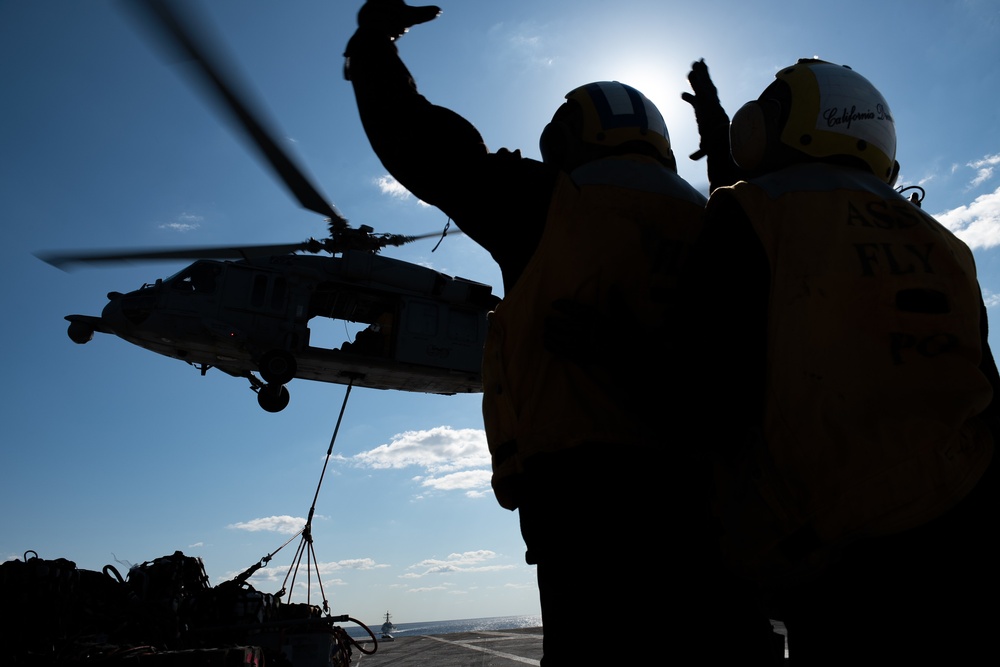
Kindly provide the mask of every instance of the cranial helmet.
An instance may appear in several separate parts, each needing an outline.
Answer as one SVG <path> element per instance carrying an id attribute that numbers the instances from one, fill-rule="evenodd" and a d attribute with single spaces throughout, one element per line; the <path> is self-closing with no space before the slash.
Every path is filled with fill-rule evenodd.
<path id="1" fill-rule="evenodd" d="M 557 111 L 543 132 L 539 143 L 544 161 L 558 163 L 568 144 L 574 141 L 612 150 L 633 142 L 647 145 L 661 159 L 674 162 L 666 123 L 656 106 L 638 90 L 618 82 L 601 81 L 584 85 L 571 91 L 565 96 L 567 101 Z"/>
<path id="2" fill-rule="evenodd" d="M 757 100 L 747 103 L 734 115 L 730 129 L 733 158 L 741 168 L 752 170 L 780 167 L 791 149 L 816 159 L 847 158 L 862 162 L 879 178 L 890 184 L 895 181 L 899 167 L 895 160 L 896 138 L 893 117 L 883 96 L 869 81 L 848 67 L 814 59 L 800 59 L 797 64 L 778 71 L 775 82 L 768 86 Z"/>

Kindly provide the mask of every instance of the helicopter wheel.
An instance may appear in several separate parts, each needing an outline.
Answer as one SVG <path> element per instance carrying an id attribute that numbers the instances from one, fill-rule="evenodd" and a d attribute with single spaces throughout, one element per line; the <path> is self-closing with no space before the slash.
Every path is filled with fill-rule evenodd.
<path id="1" fill-rule="evenodd" d="M 78 344 L 85 344 L 93 339 L 94 332 L 93 328 L 81 322 L 71 322 L 68 328 L 68 334 L 71 340 Z"/>
<path id="2" fill-rule="evenodd" d="M 258 403 L 263 410 L 273 413 L 281 412 L 288 404 L 290 400 L 290 395 L 287 389 L 284 385 L 272 384 L 266 384 L 257 391 Z"/>
<path id="3" fill-rule="evenodd" d="M 294 379 L 297 368 L 297 363 L 293 355 L 283 350 L 271 350 L 263 355 L 259 362 L 259 373 L 265 382 L 276 385 L 284 385 Z"/>

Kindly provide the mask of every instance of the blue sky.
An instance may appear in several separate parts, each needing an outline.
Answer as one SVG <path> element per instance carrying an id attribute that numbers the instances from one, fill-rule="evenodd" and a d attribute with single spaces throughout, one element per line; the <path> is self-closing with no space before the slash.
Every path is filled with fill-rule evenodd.
<path id="1" fill-rule="evenodd" d="M 244 381 L 196 369 L 103 335 L 82 347 L 66 338 L 64 315 L 99 314 L 109 290 L 129 291 L 183 267 L 180 262 L 61 272 L 32 256 L 39 251 L 118 247 L 290 242 L 324 234 L 323 220 L 296 205 L 187 83 L 179 66 L 165 63 L 109 0 L 0 0 L 0 187 L 5 237 L 0 296 L 6 321 L 0 339 L 7 363 L 0 407 L 4 429 L 0 465 L 0 558 L 20 557 L 30 548 L 46 558 L 66 557 L 89 569 L 153 559 L 179 550 L 203 558 L 213 585 L 230 578 L 283 544 L 304 523 L 345 391 L 342 386 L 296 380 L 289 386 L 293 402 L 280 414 L 264 413 Z M 991 319 L 1000 322 L 1000 125 L 1000 8 L 994 0 L 783 2 L 597 0 L 453 0 L 436 21 L 413 29 L 399 45 L 424 95 L 472 119 L 493 149 L 505 146 L 537 158 L 537 136 L 567 91 L 586 81 L 616 79 L 640 88 L 666 116 L 681 174 L 703 191 L 708 187 L 703 164 L 686 159 L 698 142 L 691 108 L 680 99 L 691 61 L 705 57 L 729 113 L 759 94 L 778 69 L 808 55 L 852 66 L 880 88 L 896 117 L 902 184 L 926 187 L 925 207 L 973 247 Z M 533 567 L 525 566 L 516 515 L 498 507 L 489 488 L 489 465 L 477 396 L 443 397 L 354 389 L 317 504 L 313 539 L 331 609 L 375 624 L 387 608 L 399 622 L 538 613 Z M 423 233 L 444 227 L 445 215 L 396 189 L 368 145 L 340 66 L 360 2 L 325 0 L 211 0 L 206 11 L 302 164 L 353 225 L 368 224 L 384 232 Z M 464 237 L 450 237 L 432 254 L 433 240 L 390 251 L 390 255 L 500 287 L 499 273 L 486 253 Z M 626 535 L 601 535 L 623 541 L 620 562 L 594 564 L 594 580 L 612 586 L 619 568 L 662 568 L 660 555 L 630 552 Z M 276 592 L 298 545 L 293 540 L 253 582 L 261 591 Z M 668 507 L 650 510 L 650 528 L 669 521 Z"/>

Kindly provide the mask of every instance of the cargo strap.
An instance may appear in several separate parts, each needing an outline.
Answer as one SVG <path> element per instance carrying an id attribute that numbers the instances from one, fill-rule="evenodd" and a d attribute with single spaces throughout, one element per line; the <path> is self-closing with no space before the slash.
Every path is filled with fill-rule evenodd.
<path id="1" fill-rule="evenodd" d="M 306 523 L 301 532 L 302 537 L 294 559 L 294 565 L 289 570 L 282 585 L 282 590 L 276 595 L 281 596 L 288 590 L 292 590 L 303 558 L 306 560 L 306 573 L 307 581 L 311 580 L 310 573 L 315 566 L 316 579 L 322 598 L 322 606 L 325 613 L 329 613 L 329 606 L 320 577 L 319 562 L 316 557 L 311 530 L 312 521 L 314 516 L 316 505 L 325 474 L 342 421 L 346 407 L 353 385 L 353 380 L 348 384 L 343 402 L 330 442 L 312 503 L 308 514 Z M 306 603 L 310 605 L 311 593 L 311 587 L 307 585 L 306 590 Z"/>

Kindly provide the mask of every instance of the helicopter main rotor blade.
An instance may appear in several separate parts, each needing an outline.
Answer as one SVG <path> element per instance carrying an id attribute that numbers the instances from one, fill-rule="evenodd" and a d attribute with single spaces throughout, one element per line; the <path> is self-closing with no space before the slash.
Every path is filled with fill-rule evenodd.
<path id="1" fill-rule="evenodd" d="M 221 40 L 210 33 L 207 18 L 195 17 L 193 8 L 182 10 L 174 0 L 134 0 L 120 3 L 132 9 L 135 15 L 166 47 L 197 64 L 203 84 L 232 115 L 248 136 L 252 145 L 257 149 L 303 207 L 329 218 L 340 228 L 348 227 L 347 220 L 324 198 L 302 170 L 274 139 L 276 135 L 264 124 L 262 111 L 250 105 L 250 97 L 245 86 L 237 86 L 236 68 L 231 64 L 227 64 L 221 53 L 221 46 L 214 51 L 208 46 L 212 43 L 221 45 Z"/>
<path id="2" fill-rule="evenodd" d="M 55 267 L 65 270 L 70 266 L 78 264 L 111 264 L 131 261 L 219 259 L 244 259 L 272 255 L 285 255 L 308 249 L 308 241 L 290 244 L 272 244 L 191 248 L 174 248 L 157 250 L 147 249 L 124 249 L 112 252 L 104 251 L 71 254 L 53 253 L 40 253 L 35 256 Z"/>
<path id="3" fill-rule="evenodd" d="M 59 269 L 66 270 L 75 265 L 96 265 L 122 263 L 134 261 L 183 260 L 213 259 L 218 260 L 234 260 L 294 254 L 299 252 L 316 253 L 325 251 L 331 254 L 343 253 L 350 250 L 376 252 L 387 246 L 399 246 L 422 239 L 464 234 L 459 230 L 446 230 L 414 235 L 390 234 L 372 234 L 364 229 L 347 229 L 335 238 L 280 244 L 256 244 L 236 246 L 179 247 L 162 249 L 142 248 L 92 251 L 68 253 L 54 252 L 42 252 L 34 254 L 37 258 Z"/>

